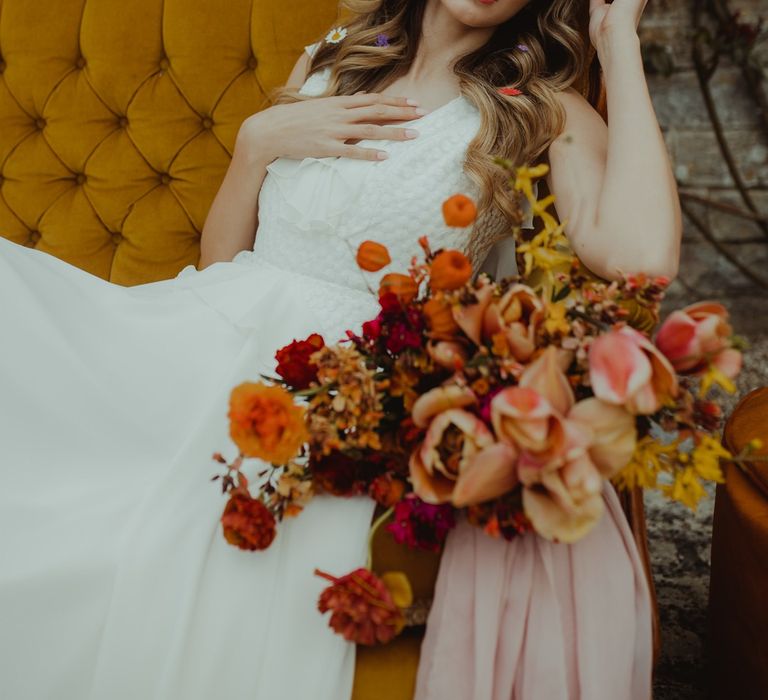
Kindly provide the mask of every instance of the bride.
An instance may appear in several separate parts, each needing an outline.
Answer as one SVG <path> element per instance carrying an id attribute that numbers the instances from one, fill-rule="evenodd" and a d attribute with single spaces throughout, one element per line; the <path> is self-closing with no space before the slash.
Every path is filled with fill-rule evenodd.
<path id="1" fill-rule="evenodd" d="M 314 606 L 323 582 L 311 575 L 315 567 L 340 574 L 363 564 L 373 504 L 365 499 L 315 498 L 301 518 L 285 523 L 271 549 L 251 556 L 225 544 L 218 525 L 223 498 L 209 480 L 216 469 L 209 456 L 229 444 L 226 412 L 229 390 L 239 382 L 273 372 L 275 349 L 318 330 L 331 343 L 375 314 L 376 305 L 350 251 L 369 237 L 389 246 L 395 271 L 406 267 L 424 233 L 435 247 L 459 247 L 488 269 L 505 268 L 503 240 L 518 206 L 490 158 L 502 154 L 518 163 L 551 162 L 550 186 L 576 252 L 591 270 L 610 279 L 621 271 L 675 275 L 681 224 L 673 176 L 645 83 L 636 31 L 644 0 L 346 0 L 356 19 L 299 58 L 287 86 L 301 91 L 246 119 L 238 133 L 234 157 L 205 223 L 199 269 L 187 267 L 174 279 L 130 288 L 115 286 L 40 252 L 0 239 L 0 326 L 3 330 L 0 400 L 0 695 L 9 700 L 346 699 L 351 693 L 355 648 L 330 632 Z M 552 545 L 531 534 L 522 543 L 476 542 L 457 529 L 448 544 L 445 567 L 460 559 L 467 587 L 448 586 L 442 571 L 423 655 L 418 698 L 548 700 L 650 697 L 649 601 L 635 551 L 610 486 L 605 489 L 609 509 L 595 535 L 576 545 Z M 586 70 L 590 39 L 606 73 L 610 130 L 573 87 Z M 440 203 L 460 191 L 480 204 L 481 219 L 470 233 L 440 225 Z"/>

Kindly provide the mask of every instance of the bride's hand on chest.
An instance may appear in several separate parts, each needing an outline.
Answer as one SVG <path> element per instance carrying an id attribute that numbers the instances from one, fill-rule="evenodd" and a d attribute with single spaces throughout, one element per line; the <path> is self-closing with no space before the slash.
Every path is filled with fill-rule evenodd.
<path id="1" fill-rule="evenodd" d="M 275 105 L 246 119 L 241 127 L 239 140 L 248 148 L 254 149 L 259 158 L 269 161 L 279 157 L 302 159 L 306 157 L 343 157 L 367 160 L 382 160 L 388 157 L 385 150 L 355 145 L 361 140 L 383 140 L 404 141 L 418 137 L 418 131 L 410 125 L 398 126 L 397 123 L 418 120 L 425 112 L 406 98 L 387 96 L 376 93 L 361 93 L 349 96 L 335 96 L 314 98 L 295 103 Z"/>

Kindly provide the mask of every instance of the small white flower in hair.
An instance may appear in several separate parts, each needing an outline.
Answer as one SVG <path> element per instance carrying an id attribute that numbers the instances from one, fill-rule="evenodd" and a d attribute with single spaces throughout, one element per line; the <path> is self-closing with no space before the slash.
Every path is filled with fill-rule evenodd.
<path id="1" fill-rule="evenodd" d="M 325 38 L 326 42 L 336 44 L 341 42 L 347 35 L 347 29 L 343 27 L 337 27 L 332 29 Z"/>

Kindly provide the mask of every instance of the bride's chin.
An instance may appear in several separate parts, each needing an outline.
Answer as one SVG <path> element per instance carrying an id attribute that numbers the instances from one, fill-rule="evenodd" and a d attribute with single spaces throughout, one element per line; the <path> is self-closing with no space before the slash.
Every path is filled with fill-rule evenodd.
<path id="1" fill-rule="evenodd" d="M 531 0 L 439 0 L 443 7 L 461 23 L 471 28 L 486 28 L 500 25 L 507 21 L 521 10 Z"/>

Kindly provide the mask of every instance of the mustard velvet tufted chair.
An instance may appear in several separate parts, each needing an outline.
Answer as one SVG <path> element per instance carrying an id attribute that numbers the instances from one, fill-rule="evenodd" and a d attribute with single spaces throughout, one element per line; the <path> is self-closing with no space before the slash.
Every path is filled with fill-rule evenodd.
<path id="1" fill-rule="evenodd" d="M 93 274 L 125 286 L 174 277 L 185 265 L 198 262 L 200 234 L 209 208 L 229 164 L 238 128 L 245 118 L 265 106 L 268 90 L 284 83 L 303 47 L 323 36 L 336 19 L 337 0 L 26 0 L 0 0 L 0 235 L 54 255 Z M 386 647 L 360 651 L 353 700 L 408 700 L 412 695 L 421 636 L 415 629 Z M 413 557 L 386 538 L 379 539 L 375 548 L 379 569 L 406 569 L 419 596 L 431 594 L 438 560 L 414 567 Z"/>
<path id="2" fill-rule="evenodd" d="M 301 51 L 332 25 L 336 15 L 336 0 L 5 0 L 0 0 L 0 236 L 43 250 L 114 283 L 129 285 L 173 277 L 183 266 L 198 263 L 200 231 L 231 157 L 237 130 L 244 119 L 265 105 L 265 93 L 285 80 Z"/>

